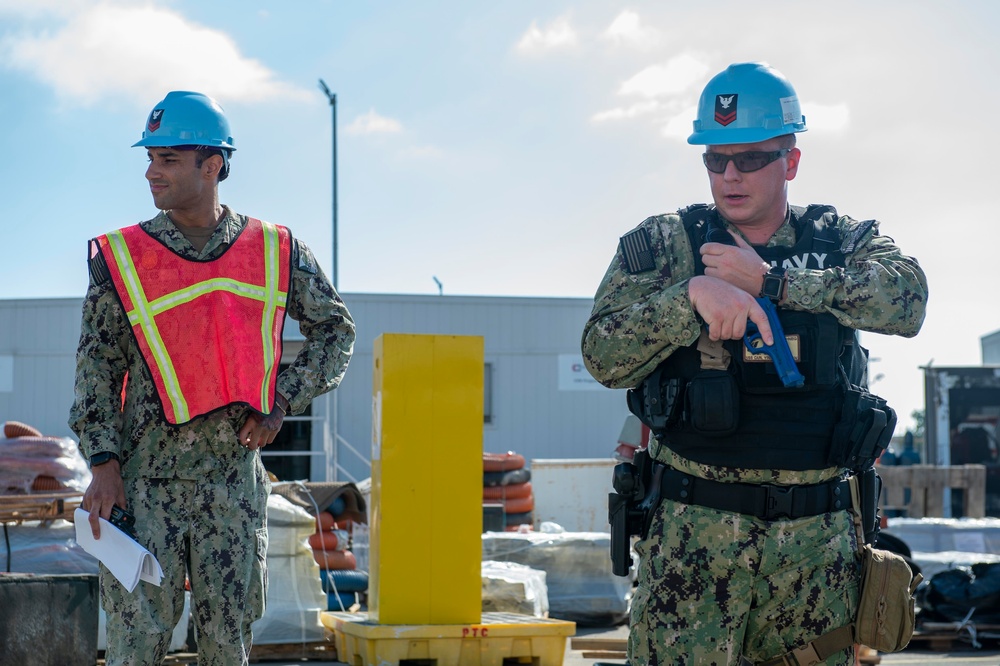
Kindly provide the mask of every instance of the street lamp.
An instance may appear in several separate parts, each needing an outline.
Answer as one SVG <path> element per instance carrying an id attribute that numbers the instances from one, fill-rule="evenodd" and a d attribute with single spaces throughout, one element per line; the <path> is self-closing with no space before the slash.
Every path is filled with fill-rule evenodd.
<path id="1" fill-rule="evenodd" d="M 338 289 L 338 203 L 337 180 L 337 133 L 336 110 L 336 94 L 331 92 L 323 80 L 319 78 L 319 86 L 328 98 L 332 113 L 332 253 L 332 262 L 331 281 L 334 288 Z"/>
<path id="2" fill-rule="evenodd" d="M 332 113 L 332 255 L 331 280 L 334 290 L 338 290 L 338 205 L 337 182 L 337 133 L 336 110 L 336 94 L 332 93 L 323 80 L 319 78 L 319 86 L 328 98 Z M 335 390 L 329 399 L 330 411 L 330 426 L 332 433 L 332 450 L 327 453 L 333 457 L 332 469 L 334 478 L 329 479 L 329 463 L 326 481 L 336 481 L 339 477 L 339 438 L 338 425 L 339 391 Z"/>

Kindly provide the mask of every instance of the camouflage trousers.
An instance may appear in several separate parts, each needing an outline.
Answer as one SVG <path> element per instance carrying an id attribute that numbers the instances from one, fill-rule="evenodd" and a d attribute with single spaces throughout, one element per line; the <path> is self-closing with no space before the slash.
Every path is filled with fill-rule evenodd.
<path id="1" fill-rule="evenodd" d="M 102 566 L 100 575 L 102 605 L 107 614 L 107 666 L 159 666 L 169 648 L 172 632 L 183 611 L 186 575 L 189 580 L 192 597 L 192 618 L 196 631 L 200 666 L 231 666 L 247 664 L 252 640 L 251 624 L 263 615 L 267 583 L 265 561 L 267 546 L 266 503 L 270 485 L 258 461 L 259 474 L 245 474 L 245 470 L 233 471 L 229 478 L 199 480 L 153 479 L 125 479 L 125 491 L 129 510 L 135 514 L 137 538 L 158 560 L 165 574 L 160 587 L 141 581 L 131 594 Z"/>
<path id="2" fill-rule="evenodd" d="M 654 516 L 648 537 L 638 543 L 639 565 L 638 589 L 632 603 L 627 662 L 632 666 L 701 665 L 734 665 L 759 662 L 779 656 L 853 620 L 857 608 L 860 569 L 856 531 L 848 510 L 788 521 L 763 521 L 750 516 L 664 500 Z M 855 664 L 852 647 L 829 658 L 824 664 L 849 666 Z"/>

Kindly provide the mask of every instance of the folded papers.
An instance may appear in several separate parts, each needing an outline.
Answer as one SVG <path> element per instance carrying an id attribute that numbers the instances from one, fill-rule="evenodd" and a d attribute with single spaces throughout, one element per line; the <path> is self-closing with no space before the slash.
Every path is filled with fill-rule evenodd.
<path id="1" fill-rule="evenodd" d="M 89 520 L 90 513 L 80 508 L 76 508 L 74 516 L 77 543 L 86 551 L 98 559 L 128 591 L 132 592 L 140 579 L 159 586 L 163 575 L 162 569 L 155 556 L 121 530 L 104 519 L 99 518 L 101 539 L 94 539 Z"/>

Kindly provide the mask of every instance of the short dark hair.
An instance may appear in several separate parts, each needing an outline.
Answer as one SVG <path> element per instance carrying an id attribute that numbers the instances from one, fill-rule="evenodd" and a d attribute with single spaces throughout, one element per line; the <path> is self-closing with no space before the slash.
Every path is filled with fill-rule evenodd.
<path id="1" fill-rule="evenodd" d="M 793 133 L 779 136 L 781 148 L 786 149 L 790 149 L 795 147 L 796 143 L 796 135 Z"/>
<path id="2" fill-rule="evenodd" d="M 194 148 L 195 156 L 195 164 L 196 168 L 201 168 L 205 160 L 214 155 L 219 155 L 223 160 L 223 166 L 220 170 L 218 176 L 218 180 L 221 181 L 228 177 L 228 156 L 223 149 L 199 146 Z"/>
<path id="3" fill-rule="evenodd" d="M 222 156 L 221 150 L 208 148 L 199 148 L 195 150 L 195 167 L 200 168 L 205 160 L 214 155 L 218 155 Z"/>

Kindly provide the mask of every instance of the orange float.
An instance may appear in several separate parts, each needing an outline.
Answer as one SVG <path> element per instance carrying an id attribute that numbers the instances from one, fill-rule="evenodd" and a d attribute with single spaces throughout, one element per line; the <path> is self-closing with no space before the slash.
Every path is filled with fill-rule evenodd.
<path id="1" fill-rule="evenodd" d="M 71 489 L 60 481 L 51 476 L 39 475 L 34 480 L 31 487 L 32 491 L 39 492 L 57 492 Z"/>
<path id="2" fill-rule="evenodd" d="M 315 550 L 320 550 L 333 551 L 338 550 L 338 545 L 341 545 L 337 534 L 333 531 L 313 533 L 308 539 L 308 545 Z M 341 548 L 346 547 L 344 543 Z"/>
<path id="3" fill-rule="evenodd" d="M 525 457 L 512 451 L 501 454 L 483 452 L 483 466 L 484 472 L 501 472 L 522 469 L 525 465 Z"/>
<path id="4" fill-rule="evenodd" d="M 512 484 L 505 486 L 488 486 L 483 488 L 483 500 L 500 500 L 516 498 L 522 498 L 532 496 L 532 487 L 530 482 Z"/>
<path id="5" fill-rule="evenodd" d="M 351 551 L 328 551 L 313 550 L 313 557 L 321 569 L 328 570 L 355 570 L 357 565 L 355 557 Z"/>
<path id="6" fill-rule="evenodd" d="M 4 436 L 8 438 L 25 437 L 43 437 L 42 433 L 31 426 L 15 421 L 8 421 L 4 423 Z"/>
<path id="7" fill-rule="evenodd" d="M 337 522 L 333 514 L 327 511 L 323 511 L 316 515 L 317 531 L 322 532 L 326 532 L 337 528 L 338 526 Z"/>
<path id="8" fill-rule="evenodd" d="M 533 496 L 529 496 L 522 498 L 507 498 L 504 502 L 505 514 L 522 514 L 531 512 L 534 508 L 534 503 Z"/>

